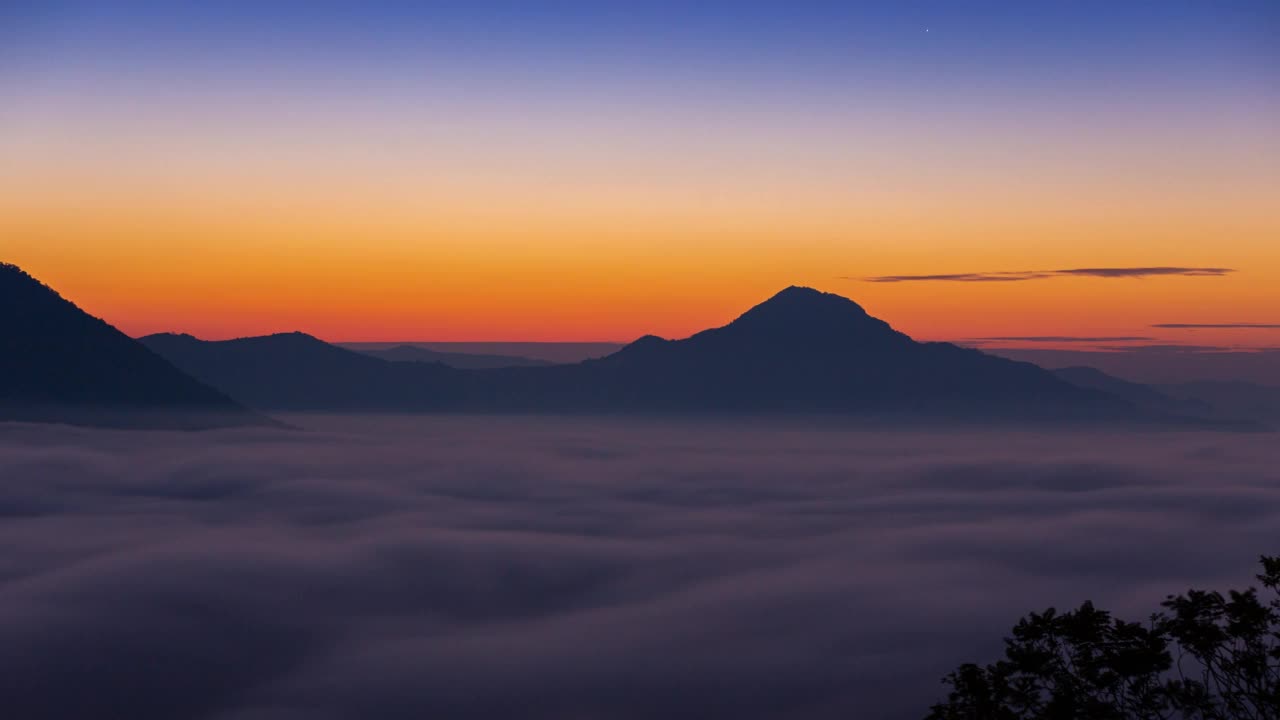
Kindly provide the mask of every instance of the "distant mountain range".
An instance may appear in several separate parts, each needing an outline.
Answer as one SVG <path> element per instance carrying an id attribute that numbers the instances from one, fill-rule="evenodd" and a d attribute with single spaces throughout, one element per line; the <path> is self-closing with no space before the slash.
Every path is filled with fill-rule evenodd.
<path id="1" fill-rule="evenodd" d="M 415 347 L 459 357 L 479 355 L 485 355 L 504 358 L 520 358 L 554 364 L 570 364 L 603 357 L 619 351 L 627 343 L 607 342 L 561 341 L 406 341 L 393 342 L 339 342 L 334 344 L 344 348 L 361 352 L 380 351 L 398 347 Z"/>
<path id="2" fill-rule="evenodd" d="M 466 372 L 437 363 L 393 362 L 337 347 L 300 332 L 222 341 L 204 341 L 189 335 L 159 334 L 139 338 L 141 343 L 188 373 L 255 407 L 263 410 L 334 411 L 419 411 L 442 410 L 459 405 L 458 378 Z"/>
<path id="3" fill-rule="evenodd" d="M 412 345 L 399 345 L 384 349 L 360 349 L 358 352 L 385 360 L 397 362 L 415 362 L 438 363 L 461 369 L 486 369 L 510 367 L 544 366 L 554 364 L 548 361 L 518 356 L 448 352 L 443 352 Z"/>
<path id="4" fill-rule="evenodd" d="M 87 314 L 13 265 L 0 265 L 0 420 L 52 421 L 125 427 L 201 428 L 275 423 L 255 411 L 428 412 L 755 413 L 820 413 L 914 422 L 1029 421 L 1048 423 L 1145 423 L 1204 426 L 1223 420 L 1280 418 L 1280 390 L 1271 395 L 1241 384 L 1208 383 L 1155 387 L 1124 381 L 1090 367 L 1054 371 L 946 343 L 916 342 L 846 298 L 801 287 L 789 287 L 726 325 L 676 341 L 648 335 L 605 357 L 567 364 L 495 355 L 441 352 L 417 347 L 387 347 L 355 352 L 300 333 L 208 342 L 188 335 L 160 334 L 134 340 Z"/>
<path id="5" fill-rule="evenodd" d="M 14 265 L 0 264 L 0 420 L 46 421 L 118 427 L 195 429 L 272 422 L 244 408 L 221 392 L 190 377 L 153 352 L 101 320 L 91 316 Z"/>
<path id="6" fill-rule="evenodd" d="M 1056 375 L 1078 386 L 1096 389 L 1124 399 L 1138 407 L 1162 413 L 1188 417 L 1197 417 L 1224 422 L 1252 421 L 1257 423 L 1272 424 L 1280 420 L 1280 387 L 1276 387 L 1241 381 L 1205 381 L 1151 385 L 1136 383 L 1113 376 L 1091 367 L 1072 367 L 1053 370 Z"/>
<path id="7" fill-rule="evenodd" d="M 1126 400 L 1139 407 L 1167 414 L 1195 417 L 1209 417 L 1215 414 L 1212 404 L 1189 395 L 1174 396 L 1147 385 L 1131 382 L 1112 376 L 1092 367 L 1071 367 L 1054 370 L 1054 374 L 1070 383 L 1079 387 L 1095 389 Z M 1247 417 L 1242 415 L 1234 419 L 1241 419 Z"/>
<path id="8" fill-rule="evenodd" d="M 294 334 L 211 342 L 180 335 L 152 335 L 140 341 L 184 370 L 257 408 L 287 410 L 598 412 L 811 412 L 964 419 L 1013 418 L 1077 422 L 1153 420 L 1158 415 L 1104 391 L 1078 387 L 1040 368 L 944 343 L 918 343 L 872 316 L 847 298 L 792 286 L 728 324 L 679 341 L 646 336 L 610 356 L 577 364 L 469 369 L 424 362 L 394 362 L 332 346 L 310 336 Z"/>
<path id="9" fill-rule="evenodd" d="M 1167 396 L 1182 400 L 1205 404 L 1210 408 L 1209 412 L 1200 413 L 1204 416 L 1221 419 L 1248 419 L 1271 423 L 1280 422 L 1280 387 L 1276 387 L 1241 381 L 1219 381 L 1208 380 L 1202 381 L 1157 385 L 1153 388 Z"/>
<path id="10" fill-rule="evenodd" d="M 1096 368 L 1110 375 L 1134 382 L 1152 385 L 1174 385 L 1206 381 L 1225 382 L 1243 382 L 1266 387 L 1280 387 L 1280 349 L 1244 351 L 1177 345 L 1155 345 L 1147 344 L 1098 350 L 981 347 L 985 352 L 1050 368 L 1086 366 Z"/>

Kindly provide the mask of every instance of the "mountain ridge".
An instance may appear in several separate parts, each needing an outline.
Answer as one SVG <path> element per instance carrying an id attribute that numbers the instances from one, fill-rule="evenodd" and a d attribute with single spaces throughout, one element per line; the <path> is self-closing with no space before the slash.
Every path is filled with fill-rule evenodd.
<path id="1" fill-rule="evenodd" d="M 265 425 L 273 422 L 253 413 L 218 390 L 180 371 L 165 359 L 97 317 L 92 316 L 14 264 L 0 262 L 0 420 L 48 422 L 119 427 L 194 429 L 243 425 Z"/>
<path id="2" fill-rule="evenodd" d="M 294 332 L 207 342 L 187 334 L 159 333 L 142 337 L 139 341 L 187 372 L 260 409 L 306 411 L 369 411 L 416 408 L 423 410 L 443 409 L 448 393 L 442 378 L 455 370 L 444 366 L 425 363 L 395 363 L 332 345 L 304 332 Z"/>
<path id="3" fill-rule="evenodd" d="M 482 369 L 524 366 L 546 366 L 554 363 L 522 356 L 473 353 L 454 353 L 437 351 L 405 344 L 401 344 L 389 348 L 378 350 L 358 350 L 367 355 L 394 362 L 416 362 L 439 363 L 452 367 L 463 369 Z"/>
<path id="4" fill-rule="evenodd" d="M 225 341 L 185 341 L 180 353 L 164 335 L 141 339 L 183 369 L 257 406 L 290 409 L 522 412 L 806 412 L 958 418 L 1014 418 L 1069 422 L 1153 420 L 1130 402 L 1101 391 L 1080 388 L 1039 367 L 946 343 L 921 343 L 900 332 L 846 297 L 791 285 L 724 324 L 674 341 L 647 334 L 608 356 L 572 364 L 462 370 L 432 363 L 391 362 L 309 339 L 309 357 L 286 358 L 299 335 L 289 334 Z"/>

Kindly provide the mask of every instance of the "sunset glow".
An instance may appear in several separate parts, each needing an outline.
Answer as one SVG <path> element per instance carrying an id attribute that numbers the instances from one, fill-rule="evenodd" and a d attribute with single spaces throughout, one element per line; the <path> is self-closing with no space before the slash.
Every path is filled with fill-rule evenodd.
<path id="1" fill-rule="evenodd" d="M 300 329 L 330 340 L 630 340 L 647 332 L 675 338 L 721 323 L 788 284 L 804 284 L 851 297 L 907 333 L 929 339 L 1035 336 L 1145 336 L 1161 341 L 1280 346 L 1280 330 L 1157 328 L 1154 323 L 1280 323 L 1280 143 L 1275 11 L 1265 3 L 1209 14 L 1187 4 L 1051 3 L 1052 12 L 1004 10 L 980 21 L 947 3 L 915 3 L 898 10 L 843 10 L 823 5 L 784 15 L 750 3 L 732 28 L 717 22 L 731 7 L 714 2 L 696 11 L 607 11 L 576 4 L 564 15 L 504 25 L 518 5 L 450 12 L 400 8 L 375 22 L 346 26 L 341 3 L 304 17 L 288 2 L 269 12 L 233 3 L 220 10 L 113 10 L 58 3 L 1 22 L 0 113 L 0 253 L 132 335 L 178 330 L 214 339 Z M 1152 266 L 1229 268 L 1222 276 L 1064 277 L 1013 282 L 865 282 L 864 277 Z M 576 26 L 568 46 L 547 39 L 554 23 Z"/>

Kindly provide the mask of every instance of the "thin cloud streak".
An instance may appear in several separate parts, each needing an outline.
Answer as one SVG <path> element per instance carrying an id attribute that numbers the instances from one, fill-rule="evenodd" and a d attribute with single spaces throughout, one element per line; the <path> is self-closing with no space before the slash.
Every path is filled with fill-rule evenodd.
<path id="1" fill-rule="evenodd" d="M 1133 277 L 1138 278 L 1159 276 L 1219 277 L 1234 272 L 1234 269 L 1217 267 L 1136 267 L 1134 268 L 1085 268 L 1057 270 L 1053 274 L 1068 276 L 1079 276 L 1113 278 L 1126 278 Z"/>
<path id="2" fill-rule="evenodd" d="M 858 277 L 845 276 L 840 279 L 879 283 L 917 282 L 922 281 L 962 282 L 1012 282 L 1047 279 L 1061 277 L 1090 277 L 1111 279 L 1120 278 L 1141 279 L 1151 277 L 1173 276 L 1192 277 L 1220 277 L 1236 271 L 1230 268 L 1208 267 L 1152 266 L 1148 267 L 1098 268 L 1073 268 L 1053 270 L 984 272 L 916 275 L 897 275 Z"/>
<path id="3" fill-rule="evenodd" d="M 1180 353 L 1218 353 L 1241 352 L 1251 352 L 1256 350 L 1225 346 L 1209 345 L 1157 344 L 1151 345 L 1125 346 L 1105 346 L 1100 349 L 1111 352 L 1144 353 L 1157 354 Z"/>
<path id="4" fill-rule="evenodd" d="M 1054 276 L 1052 272 L 1025 271 L 1027 272 L 997 272 L 918 275 L 902 275 L 859 277 L 842 277 L 841 279 L 880 283 L 888 283 L 926 281 L 961 282 L 1012 282 L 1050 278 Z"/>
<path id="5" fill-rule="evenodd" d="M 1163 323 L 1150 325 L 1152 328 L 1169 329 L 1280 329 L 1280 323 Z"/>
<path id="6" fill-rule="evenodd" d="M 1004 336 L 1000 337 L 992 337 L 974 338 L 964 341 L 972 343 L 1007 342 L 1058 343 L 1097 343 L 1149 341 L 1154 339 L 1147 336 L 1098 336 L 1094 337 L 1084 336 Z"/>

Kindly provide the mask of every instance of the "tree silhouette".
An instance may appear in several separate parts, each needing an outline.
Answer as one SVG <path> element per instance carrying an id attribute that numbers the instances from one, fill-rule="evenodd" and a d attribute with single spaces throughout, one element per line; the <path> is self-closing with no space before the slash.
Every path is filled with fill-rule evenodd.
<path id="1" fill-rule="evenodd" d="M 1033 613 L 1019 621 L 1006 641 L 1005 658 L 989 665 L 964 664 L 942 680 L 951 687 L 946 701 L 932 707 L 929 720 L 1280 720 L 1280 557 L 1261 557 L 1263 572 L 1256 576 L 1268 596 L 1264 599 L 1255 588 L 1223 594 L 1199 589 L 1167 598 L 1145 624 L 1120 620 L 1086 602 L 1074 611 Z"/>

